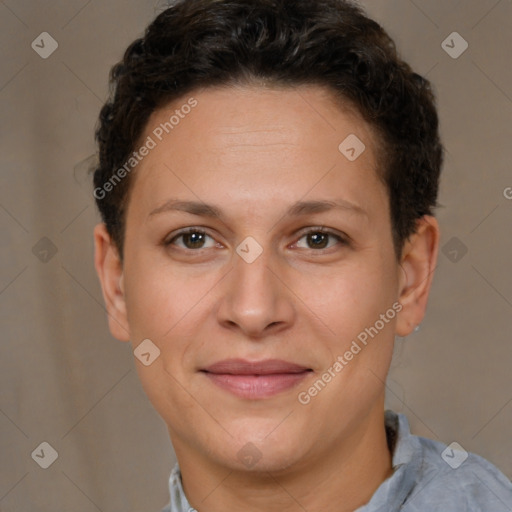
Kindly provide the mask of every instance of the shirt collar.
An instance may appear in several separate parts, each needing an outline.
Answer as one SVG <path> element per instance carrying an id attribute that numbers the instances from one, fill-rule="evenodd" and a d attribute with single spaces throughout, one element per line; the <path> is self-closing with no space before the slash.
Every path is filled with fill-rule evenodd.
<path id="1" fill-rule="evenodd" d="M 392 454 L 392 460 L 393 474 L 380 485 L 368 503 L 362 507 L 358 508 L 355 512 L 377 512 L 381 510 L 388 512 L 397 512 L 405 502 L 413 489 L 419 473 L 421 464 L 421 445 L 419 439 L 411 434 L 407 418 L 402 414 L 397 414 L 389 410 L 385 414 L 385 425 L 388 445 Z M 195 510 L 190 505 L 186 497 L 182 486 L 181 475 L 178 463 L 177 462 L 171 472 L 169 481 L 170 499 L 169 508 L 165 509 L 171 512 L 191 512 Z"/>
<path id="2" fill-rule="evenodd" d="M 378 488 L 368 503 L 362 507 L 358 508 L 355 512 L 377 512 L 381 510 L 388 512 L 398 511 L 406 501 L 412 491 L 419 476 L 422 460 L 421 455 L 422 451 L 421 444 L 418 437 L 411 434 L 407 418 L 402 414 L 397 414 L 389 410 L 385 414 L 385 425 L 388 442 L 392 456 L 392 462 L 393 474 L 384 481 Z"/>

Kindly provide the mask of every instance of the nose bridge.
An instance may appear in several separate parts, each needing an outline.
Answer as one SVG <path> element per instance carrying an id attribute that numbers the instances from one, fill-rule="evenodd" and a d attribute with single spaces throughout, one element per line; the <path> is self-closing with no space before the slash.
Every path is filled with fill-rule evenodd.
<path id="1" fill-rule="evenodd" d="M 293 309 L 286 294 L 284 286 L 270 269 L 275 267 L 277 263 L 270 248 L 263 249 L 260 245 L 256 246 L 255 240 L 246 240 L 237 247 L 237 254 L 234 254 L 234 266 L 225 285 L 227 289 L 223 295 L 221 308 L 219 310 L 219 321 L 225 325 L 236 326 L 248 335 L 255 336 L 261 335 L 266 328 L 273 324 L 282 324 L 290 321 Z"/>
<path id="2" fill-rule="evenodd" d="M 254 243 L 249 240 L 241 243 L 237 250 L 233 275 L 232 292 L 237 299 L 237 303 L 245 306 L 255 311 L 269 307 L 269 303 L 275 300 L 274 296 L 276 292 L 273 273 L 268 269 L 272 262 L 271 250 L 255 247 Z"/>

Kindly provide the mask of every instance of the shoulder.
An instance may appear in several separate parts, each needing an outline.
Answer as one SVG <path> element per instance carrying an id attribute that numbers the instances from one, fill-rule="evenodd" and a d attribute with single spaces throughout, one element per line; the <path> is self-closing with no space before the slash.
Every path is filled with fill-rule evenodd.
<path id="1" fill-rule="evenodd" d="M 479 512 L 512 512 L 512 482 L 497 468 L 485 459 L 475 454 L 466 451 L 455 442 L 448 445 L 422 437 L 414 436 L 418 440 L 421 451 L 421 463 L 418 474 L 418 480 L 408 500 L 412 506 L 406 510 L 425 510 L 424 506 L 428 504 L 435 505 L 435 510 Z M 414 508 L 415 501 L 420 508 Z"/>

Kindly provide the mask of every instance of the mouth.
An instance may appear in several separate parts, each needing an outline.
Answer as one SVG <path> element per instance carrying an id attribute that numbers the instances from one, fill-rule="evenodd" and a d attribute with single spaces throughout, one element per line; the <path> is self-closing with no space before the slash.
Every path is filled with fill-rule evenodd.
<path id="1" fill-rule="evenodd" d="M 252 362 L 241 359 L 231 359 L 221 361 L 200 370 L 215 385 L 239 397 L 252 400 L 269 398 L 292 388 L 296 386 L 312 373 L 312 369 L 286 361 L 274 359 Z"/>

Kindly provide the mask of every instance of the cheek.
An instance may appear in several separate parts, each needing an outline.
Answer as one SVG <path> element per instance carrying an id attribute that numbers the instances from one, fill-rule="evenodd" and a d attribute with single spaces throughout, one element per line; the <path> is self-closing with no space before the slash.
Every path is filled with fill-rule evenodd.
<path id="1" fill-rule="evenodd" d="M 146 271 L 140 273 L 135 281 L 131 281 L 127 280 L 126 285 L 127 299 L 126 303 L 127 307 L 127 315 L 131 332 L 138 337 L 144 337 L 152 339 L 161 337 L 165 330 L 172 327 L 172 320 L 175 315 L 173 311 L 174 304 L 170 299 L 173 295 L 171 286 L 165 285 L 161 275 L 158 281 L 151 271 Z"/>
<path id="2" fill-rule="evenodd" d="M 134 350 L 143 339 L 150 339 L 160 350 L 159 364 L 161 376 L 165 379 L 175 375 L 180 381 L 197 362 L 197 355 L 200 340 L 208 338 L 205 326 L 212 326 L 216 323 L 211 313 L 215 306 L 211 302 L 217 286 L 222 280 L 223 272 L 208 271 L 194 272 L 166 262 L 151 260 L 141 254 L 132 257 L 132 261 L 127 263 L 125 284 L 127 293 L 127 316 Z M 148 384 L 144 386 L 148 394 L 161 387 L 161 382 L 155 376 L 155 383 L 150 383 L 153 373 L 142 370 L 141 379 Z"/>
<path id="3" fill-rule="evenodd" d="M 126 280 L 127 314 L 131 330 L 141 335 L 159 338 L 165 337 L 178 323 L 183 324 L 187 322 L 187 317 L 215 283 L 214 277 L 207 273 L 200 276 L 191 276 L 176 266 L 172 266 L 166 263 L 150 261 L 142 255 L 135 255 L 130 262 L 126 261 Z"/>
<path id="4" fill-rule="evenodd" d="M 344 268 L 333 269 L 329 272 L 315 276 L 302 274 L 297 283 L 297 290 L 299 297 L 305 297 L 305 302 L 314 313 L 338 336 L 344 339 L 355 334 L 377 320 L 379 316 L 391 307 L 396 298 L 396 277 L 391 266 L 377 258 L 372 261 L 362 262 L 352 265 L 348 265 Z"/>

